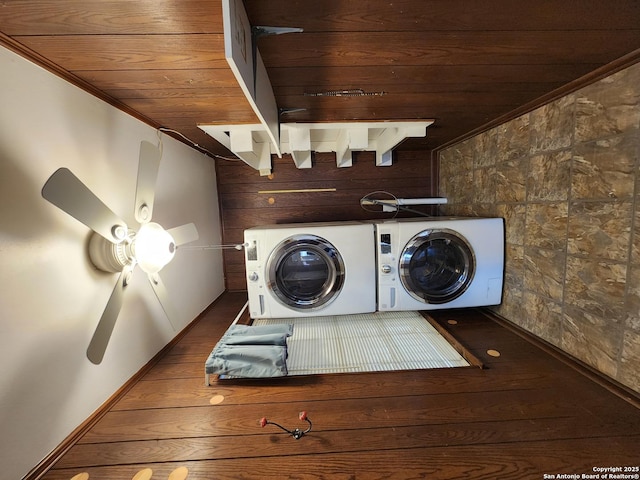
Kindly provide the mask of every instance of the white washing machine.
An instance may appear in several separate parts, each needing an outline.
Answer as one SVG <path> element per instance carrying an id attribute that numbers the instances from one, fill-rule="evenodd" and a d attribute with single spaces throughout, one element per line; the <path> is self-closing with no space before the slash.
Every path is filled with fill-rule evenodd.
<path id="1" fill-rule="evenodd" d="M 401 219 L 376 222 L 376 247 L 378 274 L 378 311 L 428 310 L 496 305 L 501 303 L 504 272 L 504 221 L 500 218 L 429 217 Z"/>
<path id="2" fill-rule="evenodd" d="M 308 223 L 275 225 L 256 227 L 244 231 L 246 272 L 250 314 L 252 318 L 283 318 L 368 313 L 376 311 L 376 298 L 375 231 L 373 223 L 353 222 L 333 222 L 329 223 Z"/>

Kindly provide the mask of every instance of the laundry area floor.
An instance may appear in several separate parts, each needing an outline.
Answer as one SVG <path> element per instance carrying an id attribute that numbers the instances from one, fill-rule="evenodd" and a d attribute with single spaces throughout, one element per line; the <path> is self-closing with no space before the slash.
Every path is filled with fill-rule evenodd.
<path id="1" fill-rule="evenodd" d="M 485 367 L 446 368 L 350 374 L 291 376 L 274 379 L 213 380 L 209 387 L 202 382 L 203 363 L 247 300 L 244 292 L 227 292 L 167 351 L 124 389 L 116 400 L 96 418 L 58 458 L 53 468 L 38 478 L 45 480 L 68 480 L 84 473 L 84 478 L 121 480 L 153 471 L 153 479 L 177 478 L 177 473 L 188 473 L 187 479 L 280 479 L 285 478 L 378 479 L 427 478 L 437 480 L 542 479 L 545 473 L 589 474 L 595 466 L 637 465 L 640 436 L 640 404 L 610 385 L 598 382 L 579 365 L 508 327 L 506 323 L 480 309 L 429 311 L 428 318 L 443 335 L 449 334 Z M 263 416 L 290 428 L 302 426 L 297 417 L 304 410 L 313 422 L 313 430 L 298 441 L 271 425 L 260 427 Z"/>
<path id="2" fill-rule="evenodd" d="M 287 339 L 288 349 L 287 363 L 288 375 L 305 375 L 335 373 L 348 373 L 462 367 L 470 365 L 446 339 L 418 312 L 409 311 L 332 316 L 272 319 L 255 319 L 252 325 L 269 325 L 285 323 L 294 324 L 293 335 Z"/>

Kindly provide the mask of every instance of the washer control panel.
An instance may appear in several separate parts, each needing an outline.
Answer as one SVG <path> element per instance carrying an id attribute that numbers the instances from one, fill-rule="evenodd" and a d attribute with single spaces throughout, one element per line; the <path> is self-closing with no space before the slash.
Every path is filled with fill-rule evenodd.
<path id="1" fill-rule="evenodd" d="M 377 237 L 377 253 L 379 282 L 382 284 L 394 283 L 397 272 L 397 261 L 396 256 L 393 251 L 394 249 L 394 236 L 392 231 L 389 227 L 380 225 L 378 228 Z"/>
<path id="2" fill-rule="evenodd" d="M 378 291 L 378 297 L 379 307 L 383 310 L 392 310 L 397 306 L 396 292 L 398 277 L 397 255 L 394 254 L 395 242 L 397 237 L 395 232 L 396 226 L 383 224 L 378 225 L 377 236 L 377 241 Z"/>
<path id="3" fill-rule="evenodd" d="M 379 237 L 380 254 L 391 254 L 391 234 L 389 233 L 381 233 Z"/>

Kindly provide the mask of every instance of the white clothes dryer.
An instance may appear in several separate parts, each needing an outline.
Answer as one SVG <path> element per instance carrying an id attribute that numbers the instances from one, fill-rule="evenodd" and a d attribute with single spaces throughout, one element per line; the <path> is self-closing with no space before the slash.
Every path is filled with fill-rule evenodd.
<path id="1" fill-rule="evenodd" d="M 504 272 L 504 221 L 500 218 L 427 217 L 391 220 L 376 222 L 376 235 L 378 311 L 428 310 L 496 305 L 501 303 Z"/>
<path id="2" fill-rule="evenodd" d="M 323 222 L 317 223 L 285 224 L 254 227 L 244 231 L 248 299 L 250 316 L 254 318 L 283 318 L 368 313 L 376 311 L 375 256 L 374 224 L 361 222 Z"/>

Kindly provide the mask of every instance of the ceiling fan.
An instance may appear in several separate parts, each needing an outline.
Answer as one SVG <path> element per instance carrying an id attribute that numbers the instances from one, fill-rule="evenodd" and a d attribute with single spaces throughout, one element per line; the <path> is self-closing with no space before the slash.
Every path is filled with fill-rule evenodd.
<path id="1" fill-rule="evenodd" d="M 195 225 L 191 223 L 166 230 L 157 223 L 151 222 L 156 182 L 162 153 L 161 148 L 143 140 L 140 147 L 134 214 L 136 220 L 140 225 L 137 230 L 131 229 L 67 168 L 61 168 L 52 174 L 42 188 L 42 197 L 93 230 L 89 243 L 89 256 L 95 267 L 106 272 L 121 272 L 87 349 L 87 357 L 94 364 L 101 363 L 122 305 L 124 292 L 131 281 L 136 264 L 147 274 L 150 283 L 168 319 L 175 331 L 177 317 L 169 300 L 166 289 L 158 273 L 175 255 L 176 247 L 199 239 Z"/>

